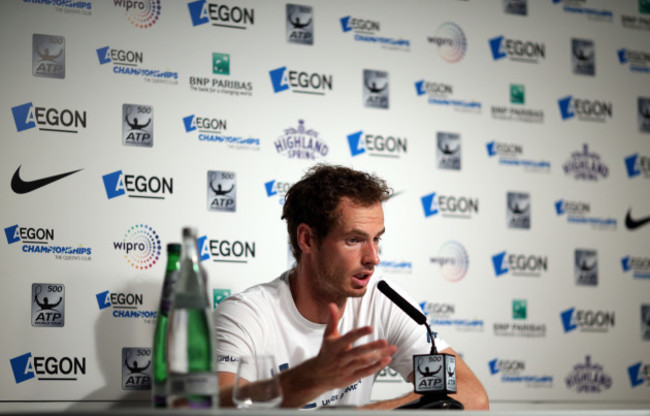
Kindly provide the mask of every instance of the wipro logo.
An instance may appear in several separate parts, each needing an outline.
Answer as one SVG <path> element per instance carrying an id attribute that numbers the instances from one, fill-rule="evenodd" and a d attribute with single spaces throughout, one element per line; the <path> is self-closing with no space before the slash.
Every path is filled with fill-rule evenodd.
<path id="1" fill-rule="evenodd" d="M 86 357 L 70 357 L 34 356 L 29 352 L 10 359 L 10 363 L 16 384 L 18 384 L 35 378 L 44 381 L 73 381 L 77 380 L 79 375 L 86 375 Z"/>
<path id="2" fill-rule="evenodd" d="M 139 270 L 145 270 L 154 266 L 161 256 L 162 250 L 162 244 L 160 238 L 155 230 L 150 226 L 143 224 L 138 224 L 129 228 L 121 241 L 117 241 L 113 242 L 114 250 L 125 252 L 125 258 L 130 265 Z"/>

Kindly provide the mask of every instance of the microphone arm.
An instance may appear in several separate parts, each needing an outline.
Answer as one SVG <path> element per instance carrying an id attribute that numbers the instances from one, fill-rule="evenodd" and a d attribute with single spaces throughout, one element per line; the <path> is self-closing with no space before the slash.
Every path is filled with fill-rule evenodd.
<path id="1" fill-rule="evenodd" d="M 382 280 L 377 283 L 377 288 L 403 311 L 417 323 L 417 324 L 426 326 L 432 346 L 430 354 L 438 354 L 432 331 L 427 321 L 426 316 L 419 311 L 394 290 L 383 280 Z"/>

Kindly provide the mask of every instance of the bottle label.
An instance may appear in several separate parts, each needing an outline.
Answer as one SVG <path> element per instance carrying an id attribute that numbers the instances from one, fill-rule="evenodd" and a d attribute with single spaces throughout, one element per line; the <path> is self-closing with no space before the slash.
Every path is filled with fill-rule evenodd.
<path id="1" fill-rule="evenodd" d="M 205 372 L 195 372 L 197 373 L 179 374 L 172 374 L 170 377 L 170 390 L 172 395 L 176 396 L 199 395 L 205 395 L 216 396 L 218 390 L 217 373 Z"/>

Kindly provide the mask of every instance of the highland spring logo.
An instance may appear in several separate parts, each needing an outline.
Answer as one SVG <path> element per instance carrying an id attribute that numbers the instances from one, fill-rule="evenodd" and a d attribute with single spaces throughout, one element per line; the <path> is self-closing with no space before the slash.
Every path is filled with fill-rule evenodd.
<path id="1" fill-rule="evenodd" d="M 603 390 L 610 389 L 613 383 L 612 377 L 604 371 L 603 365 L 591 362 L 591 356 L 587 355 L 585 358 L 585 363 L 579 363 L 574 366 L 572 371 L 565 377 L 565 383 L 568 389 L 574 390 L 578 393 L 597 394 L 601 393 Z"/>
<path id="2" fill-rule="evenodd" d="M 298 121 L 297 128 L 290 127 L 284 130 L 284 134 L 279 137 L 274 143 L 275 148 L 277 153 L 283 155 L 289 159 L 302 159 L 313 160 L 325 158 L 329 152 L 329 148 L 326 142 L 322 139 L 317 131 L 305 128 L 305 123 L 302 119 Z"/>
<path id="3" fill-rule="evenodd" d="M 600 155 L 597 153 L 589 151 L 589 146 L 585 143 L 582 150 L 571 153 L 571 159 L 564 164 L 563 168 L 565 175 L 570 176 L 577 180 L 596 181 L 607 178 L 609 175 L 609 168 L 601 159 Z"/>

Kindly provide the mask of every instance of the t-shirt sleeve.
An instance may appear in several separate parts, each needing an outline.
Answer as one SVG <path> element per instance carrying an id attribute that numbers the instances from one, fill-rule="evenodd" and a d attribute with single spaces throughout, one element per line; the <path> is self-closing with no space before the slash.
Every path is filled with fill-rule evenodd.
<path id="1" fill-rule="evenodd" d="M 400 373 L 405 381 L 413 370 L 413 355 L 426 354 L 430 353 L 431 345 L 428 341 L 428 333 L 425 325 L 419 325 L 409 316 L 385 296 L 381 293 L 377 293 L 382 304 L 382 321 L 385 322 L 386 334 L 386 338 L 389 343 L 397 346 L 397 350 L 389 367 Z M 388 282 L 393 289 L 397 292 L 419 311 L 422 310 L 405 291 L 398 286 L 391 282 Z M 436 348 L 439 352 L 449 347 L 446 341 L 439 336 L 434 335 Z M 435 328 L 432 329 L 435 335 Z"/>
<path id="2" fill-rule="evenodd" d="M 232 296 L 222 301 L 214 312 L 213 316 L 215 331 L 216 371 L 236 373 L 238 358 L 244 356 L 256 356 L 257 343 L 263 335 L 261 329 L 263 324 L 258 313 L 245 302 L 236 296 Z"/>

